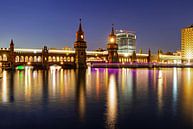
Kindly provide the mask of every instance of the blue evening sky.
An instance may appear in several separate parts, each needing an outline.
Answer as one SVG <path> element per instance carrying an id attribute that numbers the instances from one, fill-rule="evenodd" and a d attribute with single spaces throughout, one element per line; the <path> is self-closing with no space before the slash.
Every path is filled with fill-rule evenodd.
<path id="1" fill-rule="evenodd" d="M 73 43 L 75 40 L 75 33 L 78 27 L 79 19 L 81 16 L 83 23 L 83 27 L 88 47 L 89 50 L 106 47 L 107 36 L 111 30 L 111 24 L 114 23 L 116 29 L 125 29 L 131 31 L 135 31 L 137 35 L 137 49 L 142 48 L 145 52 L 149 47 L 155 51 L 160 48 L 166 51 L 170 50 L 174 51 L 180 48 L 180 29 L 193 23 L 193 0 L 0 0 L 0 47 L 8 47 L 11 38 L 13 37 L 16 47 L 33 48 L 42 48 L 45 44 L 50 48 L 61 48 L 65 46 L 73 47 Z"/>

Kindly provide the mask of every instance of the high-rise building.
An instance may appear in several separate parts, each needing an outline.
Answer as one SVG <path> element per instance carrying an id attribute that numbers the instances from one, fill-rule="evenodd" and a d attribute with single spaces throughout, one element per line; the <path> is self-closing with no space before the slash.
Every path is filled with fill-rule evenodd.
<path id="1" fill-rule="evenodd" d="M 192 25 L 182 29 L 181 32 L 181 44 L 182 60 L 184 62 L 188 62 L 186 61 L 190 62 L 191 61 L 192 63 L 193 57 L 193 23 Z"/>
<path id="2" fill-rule="evenodd" d="M 116 30 L 116 34 L 118 47 L 118 52 L 121 53 L 134 53 L 132 52 L 136 51 L 136 34 L 132 32 L 130 32 L 123 30 Z"/>

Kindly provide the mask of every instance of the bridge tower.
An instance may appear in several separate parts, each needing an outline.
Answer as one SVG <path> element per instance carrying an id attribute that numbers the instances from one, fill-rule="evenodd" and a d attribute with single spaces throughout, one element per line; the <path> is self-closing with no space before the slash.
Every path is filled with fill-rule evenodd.
<path id="1" fill-rule="evenodd" d="M 148 63 L 151 63 L 151 51 L 149 47 L 148 54 Z"/>
<path id="2" fill-rule="evenodd" d="M 15 57 L 14 48 L 14 44 L 13 39 L 11 39 L 9 51 L 10 51 L 8 61 L 10 62 L 10 66 L 13 70 L 14 69 L 15 61 Z"/>
<path id="3" fill-rule="evenodd" d="M 115 63 L 119 62 L 118 54 L 117 50 L 118 52 L 118 44 L 116 42 L 116 36 L 114 32 L 114 27 L 112 24 L 112 31 L 109 36 L 108 41 L 107 47 L 108 53 L 108 62 L 111 63 Z"/>
<path id="4" fill-rule="evenodd" d="M 46 69 L 48 68 L 48 50 L 47 46 L 44 46 L 42 50 L 42 60 L 43 68 Z"/>
<path id="5" fill-rule="evenodd" d="M 76 41 L 74 42 L 75 56 L 75 60 L 76 68 L 87 68 L 86 59 L 86 52 L 87 44 L 84 37 L 84 33 L 82 29 L 81 19 L 80 18 L 80 22 L 78 31 L 76 33 Z"/>
<path id="6" fill-rule="evenodd" d="M 132 61 L 134 64 L 137 60 L 137 58 L 136 51 L 133 51 L 132 56 Z"/>

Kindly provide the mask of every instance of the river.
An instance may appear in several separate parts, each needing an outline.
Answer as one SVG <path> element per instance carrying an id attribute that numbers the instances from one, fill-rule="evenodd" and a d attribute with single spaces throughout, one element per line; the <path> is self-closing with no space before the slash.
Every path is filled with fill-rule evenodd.
<path id="1" fill-rule="evenodd" d="M 0 128 L 7 129 L 65 129 L 117 129 L 154 128 L 158 129 L 165 128 L 187 128 L 193 128 L 193 68 L 180 68 L 142 69 L 125 69 L 89 68 L 86 70 L 67 70 L 63 69 L 59 70 L 54 69 L 45 71 L 46 70 L 38 70 L 26 69 L 22 71 L 3 71 L 0 80 Z"/>

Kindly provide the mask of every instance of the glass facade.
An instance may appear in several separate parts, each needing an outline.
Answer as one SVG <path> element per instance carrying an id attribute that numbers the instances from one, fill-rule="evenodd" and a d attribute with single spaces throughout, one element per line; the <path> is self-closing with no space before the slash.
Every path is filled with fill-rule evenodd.
<path id="1" fill-rule="evenodd" d="M 123 30 L 116 30 L 116 34 L 118 47 L 118 52 L 121 53 L 134 53 L 132 52 L 136 51 L 136 34 L 132 32 L 130 32 Z"/>
<path id="2" fill-rule="evenodd" d="M 182 29 L 181 34 L 181 46 L 182 56 L 183 60 L 188 60 L 192 62 L 193 58 L 193 25 L 190 26 Z"/>

